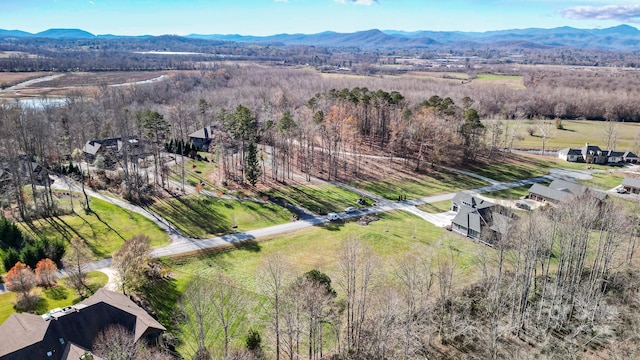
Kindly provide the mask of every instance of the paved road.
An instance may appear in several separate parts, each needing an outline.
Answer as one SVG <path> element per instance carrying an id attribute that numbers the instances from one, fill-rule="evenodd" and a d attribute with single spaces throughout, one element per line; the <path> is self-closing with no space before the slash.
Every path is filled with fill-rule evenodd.
<path id="1" fill-rule="evenodd" d="M 151 257 L 173 256 L 211 250 L 217 248 L 225 248 L 256 239 L 287 233 L 323 224 L 329 221 L 328 217 L 308 214 L 301 220 L 254 230 L 205 239 L 196 239 L 187 237 L 165 219 L 145 208 L 86 189 L 90 196 L 102 199 L 128 210 L 142 215 L 154 222 L 170 235 L 171 244 L 166 246 L 154 249 L 151 253 Z M 456 193 L 449 193 L 403 201 L 394 201 L 386 199 L 361 189 L 355 188 L 345 184 L 332 182 L 332 184 L 349 190 L 377 201 L 377 205 L 350 213 L 342 213 L 338 214 L 342 220 L 367 214 L 372 214 L 395 210 L 407 211 L 439 227 L 443 227 L 449 224 L 455 215 L 452 211 L 436 214 L 428 213 L 418 209 L 416 205 L 439 202 L 453 199 Z M 475 193 L 482 193 L 506 189 L 531 184 L 538 182 L 550 181 L 555 178 L 568 176 L 567 172 L 557 172 L 550 175 L 524 180 L 506 183 L 500 182 L 464 171 L 451 168 L 446 168 L 451 171 L 455 171 L 487 181 L 490 185 L 468 191 Z M 102 271 L 109 275 L 109 281 L 108 286 L 114 286 L 115 277 L 111 268 L 111 259 L 104 259 L 90 264 L 89 269 Z M 56 179 L 54 187 L 81 192 L 80 186 Z M 211 196 L 218 196 L 214 194 L 204 194 Z"/>

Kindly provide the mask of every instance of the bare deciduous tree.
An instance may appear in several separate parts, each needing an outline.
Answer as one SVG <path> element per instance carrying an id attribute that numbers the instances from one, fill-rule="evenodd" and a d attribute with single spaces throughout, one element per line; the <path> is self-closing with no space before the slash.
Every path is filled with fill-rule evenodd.
<path id="1" fill-rule="evenodd" d="M 150 238 L 143 234 L 139 234 L 126 241 L 120 249 L 114 253 L 113 258 L 112 265 L 117 271 L 121 287 L 124 293 L 138 289 L 145 283 L 146 277 L 145 271 L 148 267 L 148 262 L 150 247 Z"/>
<path id="2" fill-rule="evenodd" d="M 66 251 L 65 256 L 62 260 L 66 274 L 73 287 L 80 295 L 84 295 L 87 288 L 87 274 L 86 265 L 92 260 L 93 255 L 90 249 L 83 239 L 75 236 L 70 241 L 70 243 Z"/>
<path id="3" fill-rule="evenodd" d="M 339 275 L 337 283 L 344 293 L 346 307 L 345 312 L 346 320 L 345 339 L 346 351 L 358 353 L 362 350 L 362 343 L 364 335 L 364 329 L 365 321 L 370 310 L 370 293 L 374 283 L 375 271 L 378 265 L 378 261 L 369 247 L 356 238 L 349 238 L 342 246 L 338 255 L 338 261 Z"/>
<path id="4" fill-rule="evenodd" d="M 260 287 L 267 300 L 269 306 L 269 310 L 272 314 L 270 320 L 275 336 L 275 342 L 276 360 L 280 360 L 282 342 L 281 339 L 281 315 L 283 304 L 284 291 L 288 286 L 290 282 L 291 270 L 287 260 L 281 252 L 276 252 L 266 257 L 262 264 L 258 275 Z"/>

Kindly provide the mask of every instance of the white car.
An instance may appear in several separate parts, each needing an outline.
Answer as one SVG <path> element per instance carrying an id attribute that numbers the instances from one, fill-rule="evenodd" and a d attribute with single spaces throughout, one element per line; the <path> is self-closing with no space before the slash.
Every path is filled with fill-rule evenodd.
<path id="1" fill-rule="evenodd" d="M 340 219 L 338 215 L 335 213 L 328 213 L 327 216 L 328 220 L 332 221 L 336 221 Z"/>
<path id="2" fill-rule="evenodd" d="M 357 211 L 358 209 L 354 207 L 348 207 L 343 211 L 346 213 L 351 213 Z"/>

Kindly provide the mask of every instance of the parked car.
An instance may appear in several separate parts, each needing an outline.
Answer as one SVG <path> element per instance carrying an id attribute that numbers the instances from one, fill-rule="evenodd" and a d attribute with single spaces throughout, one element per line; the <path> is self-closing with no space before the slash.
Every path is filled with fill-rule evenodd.
<path id="1" fill-rule="evenodd" d="M 617 188 L 616 191 L 617 193 L 622 194 L 626 194 L 627 192 L 627 190 L 625 188 L 621 187 L 619 188 Z"/>
<path id="2" fill-rule="evenodd" d="M 354 207 L 348 207 L 343 211 L 346 213 L 351 213 L 356 211 L 358 210 Z"/>
<path id="3" fill-rule="evenodd" d="M 531 208 L 529 204 L 523 201 L 517 201 L 515 205 L 516 207 L 525 210 L 531 210 Z"/>
<path id="4" fill-rule="evenodd" d="M 332 221 L 336 221 L 340 219 L 338 215 L 335 213 L 328 213 L 327 216 L 328 220 Z"/>

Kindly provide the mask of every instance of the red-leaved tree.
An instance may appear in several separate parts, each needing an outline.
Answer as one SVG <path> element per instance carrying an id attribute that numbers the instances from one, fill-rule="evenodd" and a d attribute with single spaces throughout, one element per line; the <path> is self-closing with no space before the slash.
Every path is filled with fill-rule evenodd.
<path id="1" fill-rule="evenodd" d="M 54 286 L 58 277 L 58 269 L 56 264 L 49 258 L 46 258 L 39 261 L 36 266 L 35 270 L 35 274 L 39 284 L 43 286 L 48 288 Z"/>
<path id="2" fill-rule="evenodd" d="M 12 291 L 19 292 L 20 294 L 17 306 L 20 307 L 24 307 L 26 311 L 32 309 L 36 299 L 31 296 L 31 291 L 37 283 L 37 280 L 35 274 L 29 266 L 18 261 L 8 272 L 5 278 L 5 286 L 7 290 Z"/>

